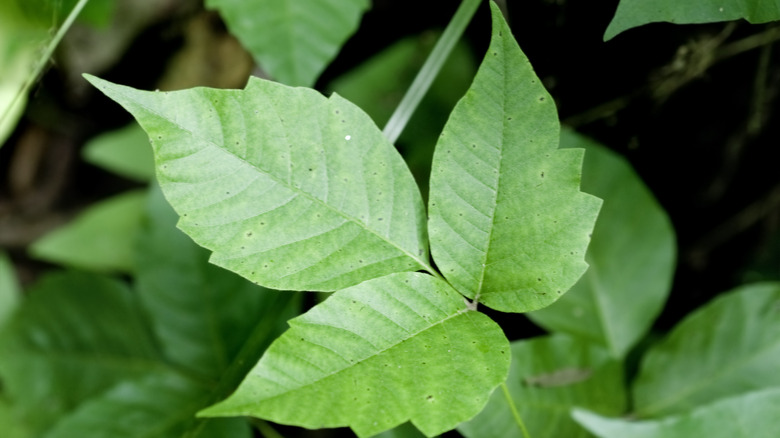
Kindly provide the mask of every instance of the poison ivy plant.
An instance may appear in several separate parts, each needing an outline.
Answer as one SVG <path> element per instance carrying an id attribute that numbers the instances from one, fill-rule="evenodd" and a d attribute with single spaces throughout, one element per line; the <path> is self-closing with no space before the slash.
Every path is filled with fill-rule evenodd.
<path id="1" fill-rule="evenodd" d="M 296 0 L 206 0 L 206 6 L 218 10 L 232 33 L 238 38 L 265 71 L 275 80 L 293 86 L 312 86 L 322 71 L 337 53 L 343 43 L 357 28 L 362 14 L 369 6 L 368 0 L 310 0 L 303 2 Z"/>
<path id="2" fill-rule="evenodd" d="M 582 410 L 574 410 L 573 417 L 595 435 L 602 438 L 687 438 L 693 436 L 705 436 L 713 438 L 774 438 L 780 428 L 780 418 L 776 415 L 780 407 L 780 388 L 771 388 L 725 399 L 696 409 L 689 413 L 669 417 L 659 420 L 634 422 L 622 419 L 610 419 Z"/>
<path id="3" fill-rule="evenodd" d="M 590 267 L 576 285 L 553 306 L 527 314 L 531 320 L 550 331 L 564 332 L 604 345 L 614 358 L 622 358 L 648 330 L 662 308 L 671 287 L 676 252 L 674 233 L 668 217 L 625 159 L 589 139 L 569 130 L 562 130 L 561 147 L 585 148 L 587 152 L 583 168 L 582 189 L 605 200 L 593 232 L 593 236 L 585 258 Z"/>
<path id="4" fill-rule="evenodd" d="M 327 99 L 314 91 L 251 78 L 245 90 L 194 89 L 175 92 L 145 92 L 88 77 L 93 84 L 132 113 L 152 139 L 158 179 L 165 195 L 180 216 L 178 226 L 198 243 L 212 251 L 211 261 L 262 285 L 281 289 L 335 291 L 332 295 L 305 314 L 290 321 L 290 329 L 277 339 L 230 398 L 200 413 L 205 416 L 252 415 L 282 423 L 314 427 L 350 426 L 360 437 L 376 434 L 409 421 L 428 436 L 439 434 L 476 415 L 508 374 L 510 347 L 497 324 L 476 310 L 478 303 L 503 311 L 524 312 L 550 305 L 577 281 L 587 267 L 583 258 L 601 201 L 578 190 L 583 151 L 558 148 L 559 130 L 554 103 L 536 77 L 496 6 L 492 3 L 493 30 L 490 47 L 470 89 L 453 110 L 437 144 L 432 169 L 428 221 L 419 190 L 403 160 L 364 112 L 336 94 Z M 428 252 L 429 233 L 434 262 L 441 271 L 434 268 Z"/>
<path id="5" fill-rule="evenodd" d="M 668 22 L 677 24 L 718 22 L 731 20 L 744 19 L 751 23 L 763 23 L 771 21 L 780 20 L 780 0 L 688 0 L 684 2 L 672 0 L 621 0 L 616 12 L 605 33 L 604 37 L 605 41 L 628 29 L 650 23 L 657 22 Z"/>

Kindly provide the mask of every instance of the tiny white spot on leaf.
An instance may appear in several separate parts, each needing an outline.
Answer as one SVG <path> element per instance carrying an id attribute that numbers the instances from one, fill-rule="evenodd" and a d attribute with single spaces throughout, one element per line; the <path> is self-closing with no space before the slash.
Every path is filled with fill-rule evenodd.
<path id="1" fill-rule="evenodd" d="M 346 135 L 345 138 L 345 140 L 349 141 L 351 138 L 351 136 L 350 135 Z"/>

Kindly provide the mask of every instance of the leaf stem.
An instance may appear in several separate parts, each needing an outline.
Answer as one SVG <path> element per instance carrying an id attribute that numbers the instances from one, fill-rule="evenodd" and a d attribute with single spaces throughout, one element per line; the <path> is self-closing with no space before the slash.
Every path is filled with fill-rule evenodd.
<path id="1" fill-rule="evenodd" d="M 89 0 L 80 0 L 73 8 L 60 27 L 57 32 L 47 46 L 46 49 L 33 70 L 25 82 L 6 109 L 0 117 L 0 125 L 4 122 L 5 118 L 9 115 L 21 97 L 25 95 L 36 81 L 51 57 L 59 43 L 67 32 L 86 4 Z"/>
<path id="2" fill-rule="evenodd" d="M 505 382 L 502 382 L 501 386 L 504 396 L 508 403 L 513 416 L 515 420 L 522 432 L 524 438 L 531 438 L 518 411 L 510 394 Z"/>
<path id="3" fill-rule="evenodd" d="M 391 143 L 395 143 L 422 99 L 441 69 L 456 43 L 460 38 L 471 20 L 481 0 L 463 0 L 447 26 L 401 101 L 384 128 L 383 133 Z"/>

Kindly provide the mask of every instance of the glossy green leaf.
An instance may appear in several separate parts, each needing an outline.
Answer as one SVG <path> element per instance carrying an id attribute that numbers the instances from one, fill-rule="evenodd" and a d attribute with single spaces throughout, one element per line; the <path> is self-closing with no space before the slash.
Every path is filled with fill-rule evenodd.
<path id="1" fill-rule="evenodd" d="M 761 391 L 753 392 L 722 400 L 700 407 L 689 413 L 683 415 L 668 417 L 659 420 L 632 422 L 624 419 L 606 418 L 584 410 L 575 410 L 572 417 L 600 438 L 685 438 L 698 437 L 717 438 L 775 438 L 780 430 L 780 418 L 777 414 L 780 410 L 780 387 Z"/>
<path id="2" fill-rule="evenodd" d="M 539 81 L 514 39 L 498 8 L 491 2 L 494 23 L 491 44 L 472 86 L 453 111 L 436 147 L 430 179 L 429 228 L 433 257 L 442 274 L 463 294 L 497 310 L 513 312 L 526 312 L 551 304 L 573 285 L 587 269 L 584 256 L 601 201 L 578 190 L 583 151 L 568 149 L 558 150 L 559 126 L 554 102 Z"/>
<path id="3" fill-rule="evenodd" d="M 66 438 L 79 437 L 102 438 L 131 437 L 158 438 L 178 437 L 201 438 L 248 438 L 253 436 L 248 424 L 244 419 L 210 419 L 204 420 L 195 418 L 194 413 L 207 403 L 209 398 L 209 389 L 176 373 L 152 373 L 140 380 L 124 382 L 83 404 L 75 412 L 56 424 L 50 432 L 46 434 L 46 438 Z"/>
<path id="4" fill-rule="evenodd" d="M 476 415 L 483 407 L 494 388 L 506 378 L 510 359 L 508 342 L 498 326 L 483 314 L 469 310 L 460 295 L 439 279 L 420 273 L 400 273 L 368 281 L 336 293 L 305 314 L 290 321 L 291 329 L 275 341 L 235 393 L 225 401 L 205 410 L 202 414 L 212 416 L 252 415 L 278 422 L 312 428 L 349 426 L 361 437 L 374 435 L 409 420 L 428 437 L 439 434 Z"/>
<path id="5" fill-rule="evenodd" d="M 394 272 L 429 269 L 423 206 L 419 189 L 402 159 L 364 112 L 336 94 L 327 99 L 311 89 L 293 88 L 253 77 L 244 91 L 201 88 L 169 93 L 143 92 L 88 76 L 93 84 L 132 112 L 153 140 L 159 181 L 168 200 L 182 217 L 178 226 L 201 245 L 214 251 L 211 261 L 264 286 L 278 289 L 331 291 Z"/>
<path id="6" fill-rule="evenodd" d="M 780 283 L 759 283 L 741 287 L 727 294 L 722 295 L 687 317 L 675 327 L 668 337 L 648 350 L 643 359 L 634 387 L 634 407 L 638 416 L 651 417 L 681 412 L 717 399 L 772 386 L 780 386 L 778 367 L 780 363 Z"/>
<path id="7" fill-rule="evenodd" d="M 0 251 L 0 329 L 18 305 L 21 294 L 21 290 L 16 277 L 16 273 L 12 263 L 8 257 L 4 252 Z"/>
<path id="8" fill-rule="evenodd" d="M 146 319 L 134 295 L 120 282 L 93 274 L 65 272 L 46 275 L 28 294 L 23 304 L 0 333 L 0 374 L 6 394 L 25 422 L 41 430 L 88 398 L 95 396 L 121 380 L 136 378 L 164 367 Z"/>
<path id="9" fill-rule="evenodd" d="M 208 263 L 208 251 L 200 247 L 175 227 L 177 216 L 164 199 L 158 188 L 151 191 L 147 208 L 149 218 L 141 233 L 138 246 L 138 273 L 136 277 L 136 286 L 167 359 L 181 367 L 208 379 L 217 379 L 224 373 L 257 326 L 266 327 L 265 342 L 255 346 L 255 356 L 250 358 L 251 364 L 255 363 L 269 343 L 286 329 L 286 320 L 294 316 L 292 310 L 297 299 L 294 295 L 264 289 L 233 273 Z"/>
<path id="10" fill-rule="evenodd" d="M 45 235 L 30 246 L 29 251 L 34 258 L 73 267 L 98 271 L 113 271 L 132 272 L 134 268 L 134 243 L 143 213 L 143 205 L 146 194 L 142 191 L 132 191 L 115 196 L 90 206 L 69 223 Z"/>
<path id="11" fill-rule="evenodd" d="M 569 130 L 562 130 L 561 147 L 584 148 L 586 152 L 583 168 L 582 189 L 603 199 L 604 203 L 598 217 L 585 258 L 590 267 L 572 289 L 554 305 L 527 315 L 536 323 L 548 330 L 564 332 L 591 340 L 607 347 L 613 357 L 624 357 L 630 349 L 649 329 L 661 310 L 670 290 L 675 264 L 676 248 L 673 228 L 668 217 L 625 159 L 592 141 Z"/>
<path id="12" fill-rule="evenodd" d="M 101 167 L 110 171 L 128 178 L 144 182 L 148 182 L 154 178 L 154 158 L 149 143 L 148 136 L 137 123 L 132 123 L 123 128 L 103 134 L 93 139 L 85 145 L 82 153 L 85 161 Z"/>
<path id="13" fill-rule="evenodd" d="M 512 401 L 524 423 L 529 435 L 533 437 L 560 437 L 573 438 L 590 436 L 579 425 L 570 418 L 569 411 L 576 406 L 587 408 L 606 415 L 617 415 L 624 411 L 626 398 L 621 364 L 610 357 L 607 351 L 602 347 L 560 334 L 553 336 L 545 337 L 512 343 L 512 364 L 506 384 Z M 523 436 L 504 392 L 496 391 L 483 411 L 472 420 L 459 426 L 458 430 L 467 438 L 503 438 Z"/>
<path id="14" fill-rule="evenodd" d="M 276 80 L 285 84 L 295 86 L 313 86 L 318 76 L 335 56 L 345 41 L 358 27 L 362 14 L 369 6 L 369 0 L 206 0 L 206 7 L 218 9 L 228 28 L 254 57 L 258 64 Z"/>
<path id="15" fill-rule="evenodd" d="M 668 22 L 678 24 L 687 24 L 704 23 L 743 19 L 753 23 L 763 23 L 771 21 L 780 20 L 780 0 L 688 0 L 684 1 L 666 0 L 621 0 L 619 4 L 615 15 L 607 29 L 604 36 L 605 41 L 628 29 L 654 22 Z"/>

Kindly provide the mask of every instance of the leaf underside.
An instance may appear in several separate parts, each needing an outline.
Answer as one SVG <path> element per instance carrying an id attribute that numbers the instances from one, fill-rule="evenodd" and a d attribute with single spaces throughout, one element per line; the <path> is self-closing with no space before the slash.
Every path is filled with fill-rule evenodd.
<path id="1" fill-rule="evenodd" d="M 744 19 L 751 23 L 765 23 L 771 21 L 780 20 L 780 0 L 688 0 L 684 1 L 670 0 L 621 0 L 615 15 L 608 27 L 604 36 L 605 41 L 628 29 L 655 22 L 668 22 L 678 24 L 690 24 L 715 22 Z"/>
<path id="2" fill-rule="evenodd" d="M 178 226 L 199 244 L 213 251 L 211 261 L 262 285 L 276 289 L 332 291 L 394 272 L 427 269 L 428 254 L 421 194 L 402 158 L 365 113 L 336 94 L 327 99 L 311 89 L 293 88 L 252 77 L 245 90 L 219 90 L 202 88 L 166 93 L 140 91 L 87 76 L 93 84 L 132 113 L 148 133 L 154 147 L 158 180 L 169 202 L 181 216 Z"/>
<path id="3" fill-rule="evenodd" d="M 482 409 L 493 389 L 506 378 L 510 359 L 509 345 L 500 328 L 483 314 L 467 310 L 461 296 L 441 280 L 423 273 L 399 273 L 376 279 L 337 292 L 305 314 L 290 321 L 291 328 L 274 343 L 235 393 L 225 401 L 202 412 L 206 416 L 252 415 L 278 422 L 312 428 L 349 426 L 360 436 L 371 436 L 409 420 L 427 436 L 443 433 L 475 415 Z"/>
<path id="4" fill-rule="evenodd" d="M 558 150 L 559 125 L 553 100 L 543 87 L 513 37 L 498 8 L 491 2 L 494 26 L 490 47 L 470 89 L 453 111 L 436 147 L 430 181 L 429 232 L 434 259 L 444 276 L 462 293 L 494 309 L 510 312 L 524 312 L 547 306 L 556 300 L 578 280 L 587 267 L 584 256 L 600 205 L 599 199 L 579 191 L 580 172 L 583 154 L 581 150 Z"/>

